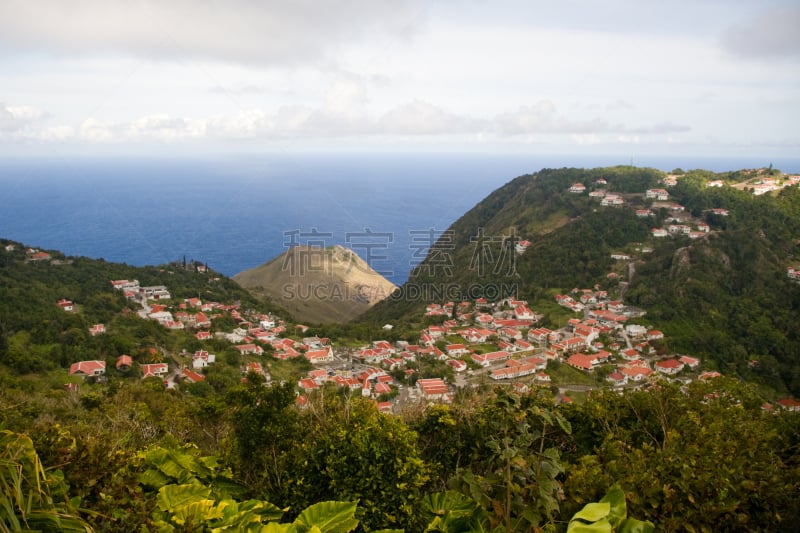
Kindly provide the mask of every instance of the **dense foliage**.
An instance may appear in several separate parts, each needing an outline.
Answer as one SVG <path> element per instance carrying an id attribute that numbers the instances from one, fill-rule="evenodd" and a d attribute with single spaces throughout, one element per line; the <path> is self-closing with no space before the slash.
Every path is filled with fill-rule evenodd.
<path id="1" fill-rule="evenodd" d="M 654 523 L 659 531 L 776 531 L 800 521 L 800 506 L 794 496 L 800 489 L 800 413 L 765 413 L 755 388 L 722 378 L 681 388 L 665 382 L 637 392 L 594 394 L 583 403 L 557 406 L 545 391 L 519 396 L 499 389 L 462 393 L 452 405 L 434 405 L 397 416 L 379 414 L 373 403 L 332 393 L 313 397 L 305 409 L 284 398 L 284 389 L 242 383 L 218 398 L 218 418 L 203 417 L 204 400 L 151 387 L 146 383 L 128 383 L 103 391 L 98 404 L 87 409 L 80 400 L 42 380 L 5 386 L 0 393 L 0 424 L 6 429 L 31 436 L 49 492 L 46 507 L 101 531 L 156 530 L 168 523 L 175 527 L 193 515 L 197 532 L 226 521 L 297 521 L 305 509 L 323 501 L 358 502 L 351 515 L 363 532 L 388 528 L 422 532 L 434 520 L 445 531 L 467 531 L 456 524 L 481 523 L 486 531 L 565 530 L 572 515 L 591 502 L 598 502 L 615 482 L 624 490 L 630 515 Z M 231 428 L 215 440 L 204 434 L 219 434 L 220 418 Z M 60 413 L 55 423 L 50 409 Z"/>

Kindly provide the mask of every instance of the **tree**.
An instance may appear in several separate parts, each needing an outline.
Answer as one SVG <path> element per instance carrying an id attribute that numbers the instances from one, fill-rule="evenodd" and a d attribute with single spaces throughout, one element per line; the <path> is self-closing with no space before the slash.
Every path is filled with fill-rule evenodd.
<path id="1" fill-rule="evenodd" d="M 286 482 L 290 487 L 288 500 L 284 502 L 294 508 L 302 508 L 310 503 L 332 497 L 338 500 L 359 500 L 359 506 L 356 515 L 366 528 L 397 527 L 418 531 L 419 525 L 415 523 L 415 506 L 428 479 L 427 468 L 419 454 L 416 434 L 398 418 L 379 413 L 373 402 L 359 397 L 351 399 L 335 396 L 312 402 L 307 409 L 305 437 L 297 440 L 291 466 L 292 478 Z"/>
<path id="2" fill-rule="evenodd" d="M 520 531 L 534 531 L 545 523 L 551 523 L 559 509 L 558 498 L 561 487 L 557 477 L 564 472 L 558 450 L 553 444 L 558 442 L 558 436 L 571 433 L 570 425 L 559 413 L 543 407 L 535 397 L 522 398 L 501 390 L 493 401 L 487 404 L 480 421 L 482 433 L 486 436 L 480 458 L 467 469 L 461 470 L 451 483 L 453 488 L 471 497 L 484 508 L 490 510 L 490 523 L 493 528 L 499 526 L 508 533 Z"/>

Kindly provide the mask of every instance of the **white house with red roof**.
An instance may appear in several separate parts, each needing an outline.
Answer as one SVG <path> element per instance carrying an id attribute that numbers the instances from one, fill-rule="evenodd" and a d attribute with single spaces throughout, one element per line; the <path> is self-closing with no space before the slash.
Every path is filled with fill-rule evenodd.
<path id="1" fill-rule="evenodd" d="M 506 367 L 492 370 L 489 377 L 496 380 L 505 379 L 512 379 L 526 376 L 537 372 L 542 368 L 540 365 L 534 362 L 525 362 L 509 360 Z"/>
<path id="2" fill-rule="evenodd" d="M 311 391 L 319 388 L 319 385 L 316 380 L 309 378 L 303 378 L 298 381 L 298 385 L 303 391 L 307 393 Z"/>
<path id="3" fill-rule="evenodd" d="M 416 385 L 417 388 L 420 392 L 422 397 L 428 400 L 443 400 L 447 398 L 449 393 L 449 389 L 448 387 L 441 378 L 429 378 L 427 379 L 418 379 Z"/>
<path id="4" fill-rule="evenodd" d="M 66 299 L 62 299 L 57 302 L 57 305 L 63 310 L 67 312 L 73 312 L 74 310 L 74 303 L 71 301 Z"/>
<path id="5" fill-rule="evenodd" d="M 625 326 L 625 331 L 627 335 L 632 337 L 639 338 L 644 337 L 648 331 L 646 327 L 642 325 L 636 324 L 630 324 Z"/>
<path id="6" fill-rule="evenodd" d="M 572 355 L 567 359 L 566 363 L 571 366 L 578 369 L 582 370 L 587 371 L 593 370 L 594 366 L 594 360 L 586 354 L 577 353 Z"/>
<path id="7" fill-rule="evenodd" d="M 646 379 L 653 374 L 652 370 L 646 367 L 640 366 L 632 366 L 620 368 L 619 372 L 626 376 L 630 381 L 640 382 Z"/>
<path id="8" fill-rule="evenodd" d="M 552 382 L 551 378 L 547 373 L 543 372 L 539 372 L 534 375 L 534 380 L 537 384 L 546 385 Z"/>
<path id="9" fill-rule="evenodd" d="M 51 255 L 45 252 L 37 251 L 28 257 L 29 261 L 37 262 L 42 261 L 48 261 L 51 259 Z"/>
<path id="10" fill-rule="evenodd" d="M 82 361 L 74 363 L 70 366 L 69 375 L 79 375 L 85 377 L 97 376 L 104 375 L 106 370 L 106 362 L 99 360 L 91 360 L 87 361 Z"/>
<path id="11" fill-rule="evenodd" d="M 472 354 L 471 358 L 473 362 L 474 362 L 484 367 L 490 366 L 491 364 L 507 360 L 511 357 L 510 353 L 506 351 L 497 351 L 484 354 Z"/>
<path id="12" fill-rule="evenodd" d="M 240 353 L 242 355 L 252 354 L 257 355 L 263 355 L 263 349 L 259 346 L 255 344 L 250 343 L 246 344 L 238 345 L 234 346 Z"/>
<path id="13" fill-rule="evenodd" d="M 700 359 L 684 355 L 679 357 L 678 360 L 682 363 L 688 367 L 693 370 L 699 367 L 700 363 Z"/>
<path id="14" fill-rule="evenodd" d="M 551 345 L 552 349 L 559 353 L 563 353 L 568 354 L 577 352 L 589 347 L 585 337 L 576 336 L 571 338 L 560 341 Z"/>
<path id="15" fill-rule="evenodd" d="M 663 189 L 648 189 L 645 194 L 645 197 L 649 199 L 654 199 L 660 201 L 665 201 L 669 200 L 669 194 L 667 190 Z"/>
<path id="16" fill-rule="evenodd" d="M 519 240 L 515 245 L 515 249 L 516 253 L 521 254 L 525 252 L 531 245 L 532 244 L 530 241 L 526 240 Z"/>
<path id="17" fill-rule="evenodd" d="M 531 350 L 533 349 L 533 345 L 529 342 L 522 339 L 517 339 L 514 344 L 517 350 L 524 351 Z"/>
<path id="18" fill-rule="evenodd" d="M 624 204 L 624 200 L 621 196 L 612 194 L 607 194 L 601 201 L 601 206 L 620 206 Z"/>
<path id="19" fill-rule="evenodd" d="M 459 334 L 469 342 L 474 344 L 475 343 L 485 343 L 490 336 L 494 335 L 493 331 L 483 328 L 471 328 L 461 331 Z"/>
<path id="20" fill-rule="evenodd" d="M 117 369 L 121 372 L 128 372 L 133 365 L 133 361 L 131 356 L 122 354 L 118 357 L 115 365 Z"/>
<path id="21" fill-rule="evenodd" d="M 795 412 L 800 412 L 800 401 L 790 397 L 788 398 L 784 398 L 777 401 L 776 404 L 780 406 L 784 410 Z"/>
<path id="22" fill-rule="evenodd" d="M 475 321 L 477 325 L 485 326 L 493 323 L 494 319 L 491 314 L 485 313 L 480 313 L 475 317 Z"/>
<path id="23" fill-rule="evenodd" d="M 447 355 L 451 357 L 458 357 L 469 354 L 469 350 L 465 344 L 448 344 L 446 348 Z"/>
<path id="24" fill-rule="evenodd" d="M 211 354 L 204 350 L 199 350 L 193 354 L 192 361 L 192 367 L 195 369 L 201 369 L 215 362 L 215 354 Z"/>
<path id="25" fill-rule="evenodd" d="M 520 305 L 514 308 L 514 314 L 515 318 L 523 320 L 534 320 L 536 316 L 534 312 L 524 305 Z"/>
<path id="26" fill-rule="evenodd" d="M 542 344 L 546 343 L 554 332 L 546 328 L 537 328 L 528 330 L 528 340 Z"/>
<path id="27" fill-rule="evenodd" d="M 328 347 L 314 350 L 308 350 L 305 354 L 306 359 L 313 364 L 319 364 L 332 361 L 334 360 L 333 350 L 329 345 Z"/>
<path id="28" fill-rule="evenodd" d="M 607 376 L 607 380 L 615 386 L 621 386 L 626 384 L 628 379 L 625 375 L 620 372 L 613 372 Z"/>
<path id="29" fill-rule="evenodd" d="M 190 383 L 197 383 L 205 380 L 205 376 L 193 371 L 188 368 L 184 368 L 181 373 L 182 378 Z"/>
<path id="30" fill-rule="evenodd" d="M 152 363 L 150 364 L 142 364 L 140 368 L 141 368 L 142 372 L 142 378 L 155 377 L 165 377 L 168 373 L 168 363 Z"/>
<path id="31" fill-rule="evenodd" d="M 457 359 L 448 359 L 445 363 L 453 368 L 455 372 L 462 372 L 467 370 L 467 365 L 464 361 Z"/>
<path id="32" fill-rule="evenodd" d="M 569 192 L 579 194 L 585 192 L 586 188 L 584 184 L 580 183 L 575 183 L 569 188 Z"/>
<path id="33" fill-rule="evenodd" d="M 674 375 L 680 372 L 684 367 L 683 363 L 676 359 L 667 359 L 655 363 L 654 368 L 659 372 L 666 375 Z"/>
<path id="34" fill-rule="evenodd" d="M 95 336 L 106 333 L 106 329 L 104 324 L 94 324 L 89 330 L 90 335 Z"/>
<path id="35" fill-rule="evenodd" d="M 194 326 L 199 328 L 204 327 L 211 327 L 211 319 L 202 311 L 197 313 L 194 317 Z"/>
<path id="36" fill-rule="evenodd" d="M 427 332 L 423 332 L 420 336 L 420 344 L 424 346 L 431 346 L 436 343 L 435 342 L 434 338 L 428 333 Z"/>

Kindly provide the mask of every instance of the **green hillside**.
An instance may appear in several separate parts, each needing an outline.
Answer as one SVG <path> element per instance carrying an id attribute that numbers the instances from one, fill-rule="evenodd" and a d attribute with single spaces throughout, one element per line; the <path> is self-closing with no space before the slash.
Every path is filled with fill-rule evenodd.
<path id="1" fill-rule="evenodd" d="M 127 354 L 146 363 L 145 350 L 154 347 L 171 350 L 173 346 L 192 347 L 198 344 L 188 333 L 169 332 L 152 320 L 142 320 L 135 316 L 140 306 L 126 299 L 122 293 L 112 287 L 111 280 L 136 279 L 143 286 L 167 285 L 174 301 L 181 302 L 187 298 L 199 298 L 205 301 L 238 302 L 244 307 L 272 310 L 278 309 L 257 300 L 232 280 L 211 271 L 200 273 L 193 262 L 184 266 L 183 261 L 157 267 L 137 267 L 82 257 L 66 257 L 58 251 L 47 251 L 52 260 L 35 261 L 24 245 L 0 239 L 0 363 L 21 374 L 64 368 L 79 360 L 107 359 L 111 362 L 120 354 Z M 98 323 L 105 324 L 108 334 L 93 336 L 88 332 L 91 326 Z M 63 299 L 75 302 L 76 312 L 65 312 L 56 303 Z"/>
<path id="2" fill-rule="evenodd" d="M 593 169 L 549 169 L 516 178 L 488 196 L 448 228 L 453 233 L 442 237 L 403 288 L 403 296 L 381 303 L 362 318 L 375 323 L 409 323 L 421 315 L 428 301 L 500 295 L 510 291 L 546 314 L 545 321 L 560 327 L 566 316 L 554 303 L 554 294 L 597 285 L 647 311 L 644 324 L 655 324 L 665 333 L 671 350 L 700 356 L 721 371 L 755 379 L 777 389 L 800 393 L 800 320 L 800 285 L 787 279 L 787 267 L 800 262 L 800 191 L 796 184 L 768 194 L 754 196 L 752 185 L 766 176 L 781 176 L 777 171 L 745 171 L 716 174 L 705 171 L 681 172 L 676 185 L 669 188 L 669 202 L 658 202 L 645 197 L 645 190 L 661 187 L 665 172 L 625 166 Z M 650 229 L 668 226 L 674 214 L 666 205 L 679 204 L 685 208 L 681 215 L 693 226 L 705 222 L 711 231 L 697 239 L 682 235 L 653 239 Z M 589 196 L 593 190 L 620 196 L 623 206 L 603 207 L 600 197 Z M 520 240 L 530 240 L 530 246 L 520 255 L 511 252 Z M 579 194 L 568 192 L 576 182 L 585 185 L 586 191 Z M 631 261 L 613 260 L 612 253 L 631 255 Z M 636 217 L 636 210 L 651 209 L 652 217 Z M 721 180 L 723 187 L 707 187 L 711 180 Z M 444 297 L 430 288 L 447 287 Z M 711 209 L 727 209 L 727 216 L 716 214 Z"/>

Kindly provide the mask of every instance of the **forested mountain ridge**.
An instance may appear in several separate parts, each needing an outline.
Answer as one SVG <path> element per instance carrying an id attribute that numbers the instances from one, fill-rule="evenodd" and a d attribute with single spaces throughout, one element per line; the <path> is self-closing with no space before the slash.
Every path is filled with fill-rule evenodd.
<path id="1" fill-rule="evenodd" d="M 378 323 L 411 321 L 422 313 L 426 300 L 418 294 L 440 296 L 428 288 L 445 286 L 450 300 L 510 289 L 558 326 L 563 317 L 551 311 L 554 294 L 597 285 L 647 311 L 645 321 L 665 331 L 671 350 L 701 356 L 721 371 L 755 379 L 777 389 L 800 393 L 800 321 L 800 285 L 787 278 L 787 267 L 800 263 L 800 190 L 795 183 L 769 194 L 753 195 L 754 183 L 766 182 L 781 174 L 771 170 L 716 173 L 701 170 L 676 172 L 669 187 L 663 183 L 668 174 L 657 170 L 624 166 L 592 169 L 549 169 L 516 178 L 494 192 L 459 219 L 443 234 L 395 298 L 381 303 L 361 318 Z M 665 238 L 653 237 L 653 228 L 679 228 Z M 665 190 L 667 202 L 648 197 L 647 191 Z M 608 195 L 620 197 L 621 205 L 602 205 Z M 703 224 L 708 234 L 688 233 Z M 523 253 L 513 253 L 522 241 L 528 241 Z M 586 189 L 580 192 L 569 192 L 577 183 Z"/>

